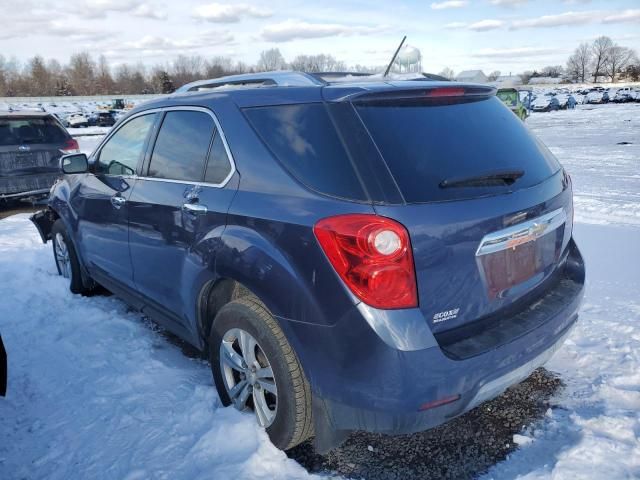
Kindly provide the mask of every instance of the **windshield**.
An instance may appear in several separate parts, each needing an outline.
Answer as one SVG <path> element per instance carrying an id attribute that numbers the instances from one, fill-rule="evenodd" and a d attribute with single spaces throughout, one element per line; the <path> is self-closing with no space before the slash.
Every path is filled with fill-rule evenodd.
<path id="1" fill-rule="evenodd" d="M 560 167 L 556 159 L 548 150 L 498 98 L 492 97 L 480 100 L 450 101 L 436 102 L 424 100 L 361 102 L 356 104 L 357 110 L 384 158 L 406 201 L 412 203 L 451 200 L 504 193 L 538 184 L 556 173 Z M 474 186 L 455 188 L 441 188 L 443 180 L 490 175 L 502 171 L 522 171 L 523 175 L 510 185 Z"/>

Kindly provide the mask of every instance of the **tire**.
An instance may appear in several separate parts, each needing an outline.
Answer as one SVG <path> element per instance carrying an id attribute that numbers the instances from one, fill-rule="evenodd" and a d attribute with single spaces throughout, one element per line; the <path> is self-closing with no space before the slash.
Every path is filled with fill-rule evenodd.
<path id="1" fill-rule="evenodd" d="M 64 224 L 60 218 L 54 222 L 51 230 L 53 251 L 54 259 L 59 275 L 63 276 L 69 279 L 69 288 L 72 293 L 79 294 L 85 294 L 91 290 L 84 286 L 82 279 L 80 264 L 73 244 L 70 240 Z M 62 255 L 63 257 L 62 245 L 65 248 L 68 256 L 68 263 L 63 266 Z"/>
<path id="2" fill-rule="evenodd" d="M 252 406 L 260 400 L 260 395 L 274 399 L 269 394 L 268 389 L 260 386 L 261 379 L 255 382 L 245 402 L 238 399 L 243 393 L 234 397 L 241 404 L 233 404 L 236 408 L 243 410 L 253 409 L 258 423 L 264 426 L 273 444 L 284 451 L 301 443 L 313 435 L 311 396 L 310 388 L 296 355 L 278 324 L 262 303 L 252 296 L 246 296 L 234 300 L 222 307 L 214 319 L 209 339 L 210 361 L 215 384 L 222 402 L 226 406 L 234 403 L 230 396 L 228 383 L 233 383 L 239 371 L 227 363 L 221 365 L 221 353 L 231 345 L 238 352 L 242 353 L 242 349 L 238 350 L 240 340 L 231 344 L 231 340 L 239 331 L 241 336 L 243 331 L 249 334 L 257 343 L 253 350 L 260 366 L 270 365 L 277 392 L 275 407 L 275 414 L 270 423 L 261 422 L 261 417 Z M 246 370 L 238 376 L 237 386 L 246 378 L 246 383 L 251 385 L 250 370 Z M 232 372 L 233 379 L 229 382 L 229 372 Z M 265 369 L 260 367 L 257 372 Z"/>

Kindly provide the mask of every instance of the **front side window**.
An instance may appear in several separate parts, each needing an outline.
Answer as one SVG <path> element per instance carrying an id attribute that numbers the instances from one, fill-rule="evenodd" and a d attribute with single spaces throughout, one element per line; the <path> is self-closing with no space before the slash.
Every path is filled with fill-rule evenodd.
<path id="1" fill-rule="evenodd" d="M 156 118 L 156 114 L 148 114 L 134 118 L 121 127 L 106 143 L 102 148 L 96 169 L 98 173 L 102 173 L 110 175 L 130 175 L 134 174 L 139 161 L 144 154 L 146 140 Z"/>
<path id="2" fill-rule="evenodd" d="M 159 132 L 152 155 L 148 173 L 149 177 L 191 181 L 201 181 L 207 157 L 212 136 L 215 130 L 214 122 L 211 116 L 203 112 L 197 111 L 180 111 L 170 111 L 166 114 Z"/>

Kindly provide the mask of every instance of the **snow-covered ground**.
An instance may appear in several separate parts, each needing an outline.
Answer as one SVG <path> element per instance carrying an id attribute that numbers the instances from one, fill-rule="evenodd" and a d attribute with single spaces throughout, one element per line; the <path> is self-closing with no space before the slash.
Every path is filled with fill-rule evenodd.
<path id="1" fill-rule="evenodd" d="M 527 123 L 562 162 L 571 175 L 574 183 L 576 210 L 575 214 L 577 222 L 604 224 L 640 225 L 640 103 L 627 104 L 579 105 L 576 109 L 545 113 L 534 113 L 527 119 Z"/>
<path id="2" fill-rule="evenodd" d="M 113 297 L 98 296 L 90 298 L 70 295 L 64 281 L 56 275 L 49 244 L 44 247 L 24 214 L 0 220 L 0 329 L 10 358 L 8 398 L 0 400 L 0 479 L 74 479 L 311 478 L 303 468 L 272 446 L 250 416 L 220 406 L 206 362 L 188 357 L 153 326 Z M 560 374 L 566 385 L 543 422 L 528 427 L 515 440 L 521 447 L 489 472 L 485 478 L 568 479 L 585 478 L 620 479 L 640 476 L 640 104 L 581 107 L 575 110 L 533 115 L 528 122 L 566 166 L 573 178 L 576 198 L 575 234 L 588 266 L 588 283 L 580 322 L 564 346 L 547 366 Z M 101 137 L 81 137 L 81 149 L 88 152 Z"/>

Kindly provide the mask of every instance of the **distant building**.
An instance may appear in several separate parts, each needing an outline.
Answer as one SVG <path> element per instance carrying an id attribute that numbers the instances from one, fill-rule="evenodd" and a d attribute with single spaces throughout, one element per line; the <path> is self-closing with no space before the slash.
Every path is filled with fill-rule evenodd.
<path id="1" fill-rule="evenodd" d="M 530 86 L 531 85 L 556 84 L 562 83 L 562 79 L 559 77 L 532 77 L 529 81 Z"/>
<path id="2" fill-rule="evenodd" d="M 500 75 L 493 84 L 500 87 L 508 87 L 519 86 L 523 84 L 521 77 L 518 75 Z"/>
<path id="3" fill-rule="evenodd" d="M 456 81 L 462 82 L 477 83 L 485 83 L 488 81 L 488 77 L 480 70 L 467 70 L 459 73 L 456 77 Z"/>

